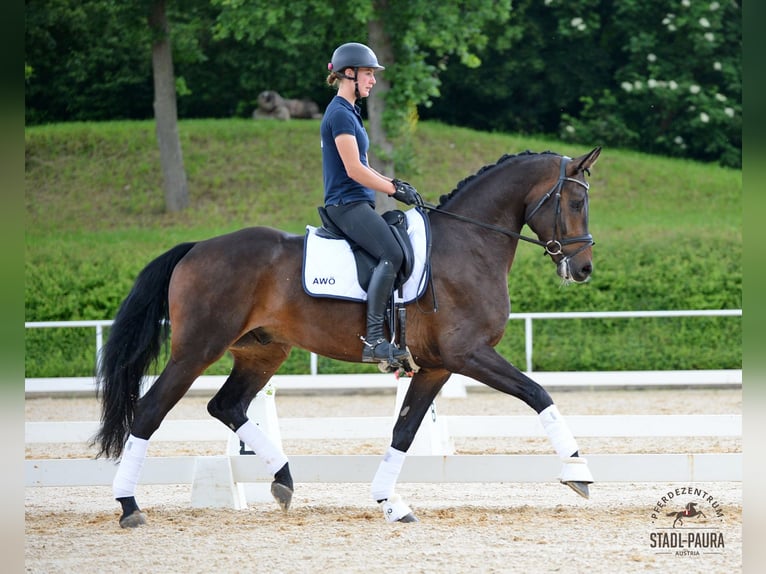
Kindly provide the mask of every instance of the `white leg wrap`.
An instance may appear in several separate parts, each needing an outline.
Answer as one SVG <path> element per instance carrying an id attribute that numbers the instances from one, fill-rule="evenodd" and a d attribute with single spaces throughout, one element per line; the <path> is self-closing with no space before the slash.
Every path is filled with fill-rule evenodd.
<path id="1" fill-rule="evenodd" d="M 589 484 L 595 482 L 590 471 L 585 458 L 577 457 L 569 457 L 564 459 L 561 473 L 559 477 L 560 482 L 564 483 L 571 482 L 581 482 Z"/>
<path id="2" fill-rule="evenodd" d="M 405 516 L 412 513 L 411 509 L 401 498 L 398 494 L 393 494 L 386 500 L 380 504 L 387 522 L 394 522 L 398 521 Z"/>
<path id="3" fill-rule="evenodd" d="M 271 474 L 274 474 L 282 468 L 288 461 L 286 456 L 269 438 L 256 424 L 249 420 L 235 431 L 241 441 L 251 448 L 255 454 L 263 460 Z"/>
<path id="4" fill-rule="evenodd" d="M 120 498 L 135 496 L 135 491 L 146 456 L 148 448 L 148 440 L 138 438 L 130 434 L 125 444 L 117 472 L 113 481 L 113 494 L 115 499 Z"/>
<path id="5" fill-rule="evenodd" d="M 559 412 L 554 403 L 539 413 L 539 418 L 559 457 L 563 459 L 569 458 L 573 454 L 578 451 L 578 445 L 568 426 Z"/>
<path id="6" fill-rule="evenodd" d="M 380 464 L 372 482 L 371 489 L 372 498 L 377 501 L 390 498 L 393 494 L 395 485 L 404 463 L 405 457 L 405 453 L 389 446 Z"/>

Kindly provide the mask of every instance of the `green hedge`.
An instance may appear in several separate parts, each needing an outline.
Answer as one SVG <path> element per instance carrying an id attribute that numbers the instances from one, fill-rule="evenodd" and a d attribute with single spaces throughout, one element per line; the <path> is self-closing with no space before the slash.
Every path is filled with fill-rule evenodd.
<path id="1" fill-rule="evenodd" d="M 621 255 L 612 257 L 597 245 L 594 249 L 594 275 L 588 284 L 560 286 L 551 262 L 533 248 L 522 246 L 509 278 L 512 312 L 593 311 L 689 309 L 738 309 L 742 306 L 741 246 L 736 242 L 720 241 L 707 245 L 701 253 L 699 242 L 675 243 L 671 251 L 664 244 L 612 245 L 608 251 Z M 677 318 L 587 319 L 534 320 L 534 371 L 599 370 L 712 369 L 741 368 L 741 319 L 737 317 L 693 317 Z M 148 256 L 121 261 L 104 255 L 85 262 L 60 245 L 47 254 L 39 254 L 27 262 L 26 292 L 27 316 L 37 320 L 111 319 Z M 94 328 L 26 330 L 26 377 L 87 376 L 93 372 L 95 337 Z M 525 369 L 524 321 L 511 320 L 498 350 L 520 368 Z M 319 358 L 319 372 L 375 372 L 375 368 Z M 280 373 L 309 373 L 309 353 L 295 349 Z M 226 374 L 232 364 L 228 357 L 209 369 L 209 374 Z"/>
<path id="2" fill-rule="evenodd" d="M 25 257 L 25 313 L 27 321 L 111 320 L 140 270 L 153 258 L 178 243 L 203 239 L 249 225 L 269 225 L 300 233 L 306 223 L 318 224 L 315 207 L 321 200 L 321 170 L 317 148 L 318 122 L 289 122 L 205 121 L 180 124 L 193 204 L 184 214 L 166 214 L 157 205 L 161 182 L 150 122 L 47 126 L 26 129 L 27 227 Z M 561 286 L 550 261 L 538 247 L 520 244 L 508 281 L 512 312 L 729 309 L 742 308 L 741 172 L 704 164 L 606 149 L 591 175 L 591 231 L 594 236 L 594 274 L 588 284 Z M 534 320 L 534 369 L 541 371 L 580 370 L 741 369 L 741 318 L 691 318 Z M 416 184 L 427 201 L 435 202 L 461 179 L 507 152 L 551 149 L 573 156 L 588 150 L 514 135 L 490 134 L 422 122 L 417 133 L 419 164 L 414 172 L 400 175 Z M 94 371 L 95 329 L 26 329 L 26 377 L 89 376 Z M 523 321 L 512 320 L 497 350 L 521 368 L 525 368 Z M 376 372 L 376 367 L 319 358 L 319 372 Z M 309 353 L 295 349 L 280 373 L 308 373 Z M 232 365 L 227 356 L 207 371 L 211 374 L 226 374 Z"/>

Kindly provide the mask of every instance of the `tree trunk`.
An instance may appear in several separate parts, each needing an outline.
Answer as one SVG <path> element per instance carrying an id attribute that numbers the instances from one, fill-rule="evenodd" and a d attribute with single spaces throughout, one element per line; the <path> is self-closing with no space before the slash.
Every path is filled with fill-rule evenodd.
<path id="1" fill-rule="evenodd" d="M 177 117 L 176 96 L 171 44 L 169 36 L 169 28 L 166 9 L 166 0 L 154 0 L 151 7 L 148 22 L 153 34 L 152 53 L 152 61 L 154 85 L 154 110 L 156 125 L 156 132 L 159 146 L 166 210 L 172 212 L 178 212 L 187 207 L 189 202 L 187 183 L 177 125 Z"/>
<path id="2" fill-rule="evenodd" d="M 390 88 L 390 82 L 385 77 L 385 71 L 376 76 L 377 84 L 367 99 L 371 146 L 368 158 L 372 167 L 382 174 L 392 178 L 396 176 L 393 155 L 393 146 L 388 139 L 383 124 L 383 117 L 385 110 L 385 98 Z M 382 20 L 374 19 L 368 22 L 368 31 L 370 46 L 377 56 L 379 61 L 384 67 L 393 63 L 393 51 L 390 38 L 385 31 Z M 396 207 L 396 201 L 388 195 L 380 192 L 376 192 L 376 211 L 382 213 Z M 386 8 L 386 0 L 381 0 L 376 3 L 376 12 L 380 13 Z"/>

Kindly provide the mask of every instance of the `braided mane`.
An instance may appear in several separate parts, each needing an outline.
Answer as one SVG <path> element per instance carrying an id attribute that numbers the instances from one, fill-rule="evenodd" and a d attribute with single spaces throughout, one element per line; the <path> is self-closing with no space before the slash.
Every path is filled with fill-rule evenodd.
<path id="1" fill-rule="evenodd" d="M 486 172 L 489 171 L 511 159 L 524 156 L 548 154 L 559 155 L 549 150 L 541 152 L 533 152 L 529 150 L 515 154 L 505 154 L 498 159 L 495 163 L 486 165 L 479 169 L 476 173 L 465 178 L 459 182 L 455 188 L 448 194 L 440 196 L 438 207 L 442 207 L 451 199 L 460 192 L 472 181 Z"/>

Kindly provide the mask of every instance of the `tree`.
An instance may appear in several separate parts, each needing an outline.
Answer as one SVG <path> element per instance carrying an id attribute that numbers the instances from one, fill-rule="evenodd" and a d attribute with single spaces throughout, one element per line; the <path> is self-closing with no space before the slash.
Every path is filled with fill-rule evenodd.
<path id="1" fill-rule="evenodd" d="M 600 13 L 594 9 L 593 0 L 578 0 L 577 8 L 570 8 L 572 3 L 553 0 L 514 0 L 510 18 L 507 22 L 491 22 L 485 31 L 490 40 L 479 53 L 483 65 L 478 68 L 455 62 L 442 73 L 443 87 L 441 95 L 432 106 L 421 110 L 423 117 L 482 130 L 531 134 L 552 134 L 558 132 L 562 113 L 576 114 L 583 107 L 578 98 L 599 89 L 610 80 L 613 53 L 618 50 L 608 36 L 600 34 L 601 26 L 591 29 L 586 42 L 569 34 L 571 13 L 586 14 L 589 22 L 599 18 Z"/>
<path id="2" fill-rule="evenodd" d="M 391 91 L 391 83 L 385 74 L 380 74 L 377 81 L 376 89 L 372 91 L 368 99 L 368 106 L 370 122 L 370 143 L 369 162 L 376 167 L 378 172 L 393 178 L 396 172 L 394 158 L 394 145 L 387 136 L 386 131 L 383 127 L 383 119 L 386 108 L 385 95 Z M 369 42 L 381 62 L 393 62 L 394 58 L 390 35 L 385 33 L 383 22 L 377 19 L 371 19 L 368 24 L 368 32 Z M 383 213 L 395 208 L 396 201 L 390 196 L 380 192 L 376 192 L 376 211 Z M 385 6 L 386 0 L 379 0 L 378 7 Z"/>
<path id="3" fill-rule="evenodd" d="M 627 146 L 651 153 L 713 161 L 732 167 L 741 167 L 742 94 L 741 89 L 741 2 L 733 0 L 704 2 L 657 0 L 652 1 L 626 0 L 615 5 L 613 22 L 614 36 L 621 39 L 623 60 L 613 74 L 613 84 L 587 101 L 581 116 L 564 124 L 564 134 L 574 139 L 599 131 L 611 134 L 615 123 L 636 135 L 635 140 L 626 140 Z M 604 117 L 621 119 L 604 122 Z"/>
<path id="4" fill-rule="evenodd" d="M 25 120 L 28 125 L 48 122 L 105 120 L 119 118 L 142 119 L 150 116 L 152 92 L 149 30 L 146 24 L 146 10 L 133 3 L 98 0 L 25 0 Z"/>
<path id="5" fill-rule="evenodd" d="M 415 155 L 411 138 L 418 122 L 418 106 L 430 107 L 433 99 L 440 97 L 441 75 L 447 68 L 451 58 L 456 55 L 457 61 L 469 68 L 478 68 L 482 63 L 477 54 L 488 42 L 487 29 L 490 24 L 502 25 L 510 19 L 511 1 L 471 0 L 456 2 L 435 3 L 429 0 L 379 0 L 374 3 L 374 13 L 381 23 L 382 31 L 370 35 L 371 48 L 387 53 L 390 49 L 391 59 L 385 75 L 391 89 L 377 90 L 377 96 L 383 101 L 380 121 L 383 133 L 379 141 L 395 141 L 393 154 L 378 146 L 372 150 L 392 162 L 394 167 L 412 168 L 411 160 Z M 371 27 L 375 25 L 374 19 L 369 22 Z M 386 173 L 392 176 L 395 170 Z"/>
<path id="6" fill-rule="evenodd" d="M 323 0 L 305 0 L 287 5 L 266 0 L 211 0 L 221 9 L 216 26 L 216 37 L 247 41 L 262 47 L 272 62 L 274 51 L 288 55 L 305 54 L 306 70 L 324 70 L 334 47 L 344 42 L 357 41 L 369 44 L 387 70 L 379 75 L 378 84 L 367 104 L 371 143 L 371 162 L 378 171 L 393 178 L 397 169 L 409 164 L 412 156 L 410 136 L 417 123 L 417 106 L 430 104 L 431 99 L 439 95 L 439 74 L 445 67 L 448 55 L 457 55 L 460 61 L 471 67 L 481 63 L 474 51 L 487 43 L 484 27 L 489 21 L 502 22 L 508 20 L 511 0 L 466 0 L 457 2 L 435 3 L 430 0 L 354 0 L 343 3 L 329 3 Z M 429 58 L 436 58 L 437 64 L 429 63 Z M 272 73 L 281 74 L 279 68 Z"/>
<path id="7" fill-rule="evenodd" d="M 634 149 L 650 153 L 712 161 L 731 167 L 741 167 L 742 96 L 741 91 L 741 1 L 735 0 L 697 2 L 693 0 L 544 0 L 515 0 L 510 25 L 490 25 L 487 34 L 492 40 L 480 55 L 486 64 L 477 70 L 458 63 L 443 73 L 445 92 L 431 109 L 422 110 L 425 117 L 484 130 L 542 134 L 577 143 Z"/>
<path id="8" fill-rule="evenodd" d="M 152 63 L 154 83 L 154 106 L 156 130 L 160 153 L 166 209 L 171 212 L 181 211 L 188 206 L 189 200 L 186 176 L 177 125 L 177 115 L 175 81 L 167 15 L 166 0 L 153 0 L 148 17 L 148 23 L 153 33 L 152 50 Z"/>
<path id="9" fill-rule="evenodd" d="M 137 0 L 133 2 L 112 2 L 101 0 L 65 1 L 27 0 L 26 52 L 25 71 L 26 119 L 28 123 L 69 120 L 102 120 L 122 118 L 146 118 L 150 113 L 153 93 L 154 108 L 166 206 L 169 211 L 180 211 L 188 205 L 188 192 L 177 128 L 176 92 L 166 0 Z"/>
<path id="10" fill-rule="evenodd" d="M 324 0 L 296 0 L 288 4 L 257 0 L 165 0 L 170 23 L 177 113 L 182 117 L 250 117 L 260 90 L 276 90 L 286 98 L 310 98 L 323 107 L 334 95 L 323 81 L 332 50 L 343 42 L 360 41 L 371 45 L 386 68 L 370 98 L 362 105 L 372 141 L 370 155 L 375 168 L 388 175 L 412 169 L 411 135 L 421 117 L 482 130 L 546 135 L 589 145 L 595 143 L 740 167 L 742 114 L 741 0 L 570 0 L 523 0 L 505 1 L 477 0 L 437 3 L 426 0 L 349 0 L 344 3 Z M 153 117 L 152 42 L 146 16 L 154 0 L 26 0 L 25 75 L 26 124 Z"/>

